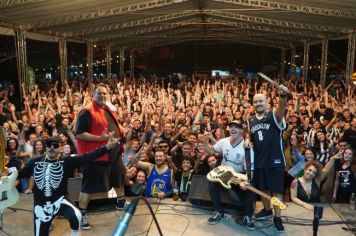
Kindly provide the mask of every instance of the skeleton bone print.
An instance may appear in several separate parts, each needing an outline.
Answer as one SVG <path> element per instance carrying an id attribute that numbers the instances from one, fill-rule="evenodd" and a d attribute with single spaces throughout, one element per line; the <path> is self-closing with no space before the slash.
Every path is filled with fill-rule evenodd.
<path id="1" fill-rule="evenodd" d="M 34 171 L 34 179 L 38 189 L 43 190 L 44 188 L 44 193 L 45 197 L 49 197 L 52 196 L 52 189 L 57 189 L 59 186 L 62 180 L 63 176 L 63 168 L 62 164 L 63 160 L 59 162 L 52 162 L 54 163 L 46 162 L 37 162 Z"/>

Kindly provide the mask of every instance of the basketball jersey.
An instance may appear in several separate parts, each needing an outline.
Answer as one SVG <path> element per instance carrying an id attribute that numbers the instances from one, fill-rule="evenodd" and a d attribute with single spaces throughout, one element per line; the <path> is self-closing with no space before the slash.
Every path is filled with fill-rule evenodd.
<path id="1" fill-rule="evenodd" d="M 283 117 L 282 127 L 279 126 L 277 119 L 272 111 L 267 111 L 262 119 L 257 119 L 255 114 L 249 122 L 249 128 L 251 136 L 251 140 L 253 144 L 254 154 L 254 162 L 255 168 L 276 167 L 281 166 L 285 166 L 285 160 L 283 144 L 283 138 L 282 136 L 283 130 L 287 126 Z"/>
<path id="2" fill-rule="evenodd" d="M 221 139 L 213 146 L 214 151 L 218 153 L 222 154 L 223 158 L 221 164 L 221 165 L 233 167 L 236 172 L 241 173 L 245 172 L 245 155 L 244 142 L 243 140 L 239 143 L 234 146 L 232 145 L 230 141 L 230 137 L 225 138 Z"/>
<path id="3" fill-rule="evenodd" d="M 172 175 L 173 173 L 171 168 L 169 168 L 164 172 L 160 174 L 157 170 L 155 164 L 154 166 L 149 174 L 147 181 L 146 193 L 146 197 L 152 197 L 161 192 L 167 193 L 171 191 L 172 188 L 171 183 Z"/>

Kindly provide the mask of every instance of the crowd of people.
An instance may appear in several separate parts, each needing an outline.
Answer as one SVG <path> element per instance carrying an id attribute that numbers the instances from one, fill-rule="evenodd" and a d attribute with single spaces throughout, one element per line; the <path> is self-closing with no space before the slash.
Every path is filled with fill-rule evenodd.
<path id="1" fill-rule="evenodd" d="M 34 158 L 45 155 L 49 140 L 54 136 L 59 137 L 62 149 L 61 158 L 65 160 L 94 150 L 107 143 L 111 134 L 120 140 L 120 145 L 111 149 L 109 153 L 89 164 L 73 169 L 71 176 L 83 176 L 79 208 L 83 216 L 81 224 L 82 229 L 91 229 L 86 216 L 86 210 L 92 193 L 107 191 L 114 186 L 118 196 L 116 207 L 124 210 L 127 204 L 124 196 L 171 197 L 176 189 L 182 200 L 186 200 L 193 174 L 205 175 L 216 166 L 235 161 L 226 155 L 226 137 L 231 137 L 230 143 L 234 148 L 244 139 L 244 148 L 255 148 L 255 176 L 250 183 L 285 200 L 290 200 L 311 211 L 311 203 L 323 201 L 348 203 L 355 188 L 355 163 L 353 159 L 356 148 L 356 101 L 355 86 L 338 80 L 324 86 L 313 82 L 302 83 L 300 78 L 277 82 L 285 86 L 277 87 L 256 77 L 252 79 L 240 77 L 216 78 L 191 76 L 176 81 L 169 78 L 102 79 L 90 84 L 85 79 L 69 81 L 62 85 L 56 82 L 43 88 L 36 84 L 32 90 L 26 90 L 25 85 L 21 86 L 23 97 L 21 107 L 14 107 L 19 97 L 14 97 L 13 85 L 0 93 L 0 124 L 3 128 L 7 139 L 6 148 L 6 166 L 22 169 Z M 36 176 L 22 175 L 17 188 L 24 193 L 32 193 L 36 187 Z M 215 223 L 220 220 L 222 211 L 220 203 L 216 200 L 214 206 L 217 210 L 208 223 Z M 245 227 L 255 229 L 250 218 L 253 214 L 253 209 L 245 209 Z M 244 161 L 238 153 L 237 172 L 246 172 Z M 279 213 L 276 209 L 274 222 L 278 231 L 283 231 Z M 272 210 L 266 204 L 260 216 L 270 216 Z M 273 186 L 272 182 L 282 176 L 285 180 L 282 185 Z M 275 129 L 272 133 L 263 133 L 271 126 Z M 108 173 L 102 178 L 97 178 L 98 173 Z M 273 159 L 261 156 L 274 155 Z M 209 186 L 213 193 L 216 187 Z M 240 186 L 244 191 L 247 186 Z M 272 173 L 274 177 L 268 180 Z"/>

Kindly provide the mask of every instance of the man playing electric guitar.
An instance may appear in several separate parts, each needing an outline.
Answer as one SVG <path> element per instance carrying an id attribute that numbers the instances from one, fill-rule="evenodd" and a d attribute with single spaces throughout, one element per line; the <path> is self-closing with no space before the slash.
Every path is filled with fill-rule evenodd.
<path id="1" fill-rule="evenodd" d="M 211 154 L 217 153 L 222 154 L 223 158 L 221 165 L 224 166 L 231 166 L 236 172 L 241 173 L 245 173 L 245 153 L 243 136 L 243 127 L 241 122 L 237 120 L 229 122 L 229 128 L 230 136 L 226 138 L 220 139 L 213 147 L 209 143 L 209 133 L 205 133 L 205 148 L 208 153 Z M 243 205 L 243 211 L 244 215 L 243 219 L 243 223 L 246 228 L 250 230 L 255 230 L 255 225 L 251 218 L 253 214 L 253 199 L 251 191 L 242 191 L 246 189 L 245 182 L 242 182 L 238 185 L 234 185 L 229 192 L 229 195 L 231 199 L 232 191 L 236 193 L 242 201 Z M 212 217 L 208 219 L 208 224 L 214 224 L 218 223 L 221 219 L 223 215 L 224 210 L 221 201 L 220 197 L 220 193 L 221 185 L 215 182 L 209 182 L 209 190 L 211 198 L 213 202 L 214 212 Z"/>

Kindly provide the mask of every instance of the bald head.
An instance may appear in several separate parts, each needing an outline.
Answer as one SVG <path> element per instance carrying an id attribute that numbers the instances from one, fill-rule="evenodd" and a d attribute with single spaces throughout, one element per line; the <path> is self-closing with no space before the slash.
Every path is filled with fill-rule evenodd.
<path id="1" fill-rule="evenodd" d="M 263 94 L 255 94 L 253 98 L 253 104 L 255 108 L 256 112 L 260 114 L 265 112 L 267 108 L 266 100 L 266 96 Z"/>

